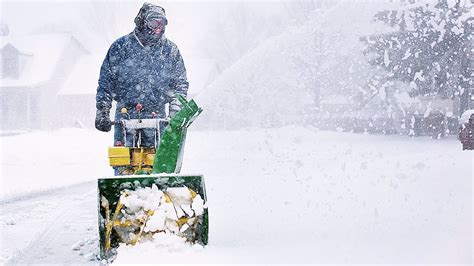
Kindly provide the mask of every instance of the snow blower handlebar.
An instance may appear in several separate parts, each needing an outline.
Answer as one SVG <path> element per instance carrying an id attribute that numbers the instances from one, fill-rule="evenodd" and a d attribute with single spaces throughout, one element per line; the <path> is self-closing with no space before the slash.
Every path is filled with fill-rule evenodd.
<path id="1" fill-rule="evenodd" d="M 159 129 L 160 123 L 164 123 L 168 124 L 171 120 L 175 121 L 172 123 L 178 123 L 177 126 L 188 127 L 194 120 L 203 110 L 197 106 L 194 100 L 187 101 L 183 96 L 177 95 L 178 100 L 182 106 L 180 110 L 173 118 L 167 119 L 123 119 L 119 121 L 111 121 L 111 125 L 120 125 L 127 129 L 135 130 L 138 129 Z M 178 118 L 173 120 L 174 117 Z"/>
<path id="2" fill-rule="evenodd" d="M 160 122 L 169 123 L 170 119 L 127 119 L 129 120 L 111 121 L 112 125 L 120 125 L 127 129 L 133 130 L 140 129 L 159 129 L 159 124 Z"/>
<path id="3" fill-rule="evenodd" d="M 139 165 L 138 169 L 127 171 L 135 173 L 180 173 L 181 165 L 186 134 L 187 129 L 198 115 L 203 111 L 198 107 L 194 100 L 187 101 L 184 97 L 177 95 L 177 98 L 181 104 L 181 108 L 174 116 L 169 119 L 160 119 L 156 118 L 148 119 L 123 119 L 113 122 L 114 126 L 120 126 L 123 130 L 123 140 L 117 140 L 114 147 L 109 147 L 110 166 L 118 166 Z M 155 138 L 153 146 L 142 146 L 141 140 L 142 135 L 146 129 L 151 129 L 156 131 Z M 145 170 L 139 167 L 143 165 L 147 166 Z M 142 157 L 147 159 L 142 163 Z M 123 161 L 115 158 L 121 158 L 124 157 Z M 126 114 L 126 110 L 121 112 Z"/>

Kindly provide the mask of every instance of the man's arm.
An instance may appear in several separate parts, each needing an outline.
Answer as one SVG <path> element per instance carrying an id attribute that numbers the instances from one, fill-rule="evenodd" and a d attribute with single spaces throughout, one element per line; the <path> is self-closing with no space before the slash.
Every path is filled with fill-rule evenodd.
<path id="1" fill-rule="evenodd" d="M 112 46 L 108 52 L 105 58 L 101 67 L 100 72 L 96 97 L 96 106 L 97 110 L 96 113 L 95 126 L 98 130 L 106 132 L 110 131 L 111 127 L 110 114 L 110 110 L 112 105 L 113 93 L 115 85 L 115 77 L 112 71 L 111 54 Z"/>
<path id="2" fill-rule="evenodd" d="M 187 78 L 186 70 L 183 59 L 179 50 L 177 50 L 177 52 L 175 62 L 176 62 L 175 67 L 175 87 L 176 93 L 180 94 L 185 97 L 187 96 L 187 93 L 189 85 Z"/>
<path id="3" fill-rule="evenodd" d="M 114 90 L 115 82 L 114 83 L 115 77 L 112 69 L 110 60 L 112 47 L 108 52 L 105 58 L 101 67 L 100 72 L 96 97 L 96 108 L 99 110 L 107 109 L 110 110 L 112 103 L 112 94 Z"/>
<path id="4" fill-rule="evenodd" d="M 171 117 L 180 110 L 180 103 L 176 98 L 176 94 L 179 94 L 186 98 L 189 85 L 187 78 L 185 65 L 182 57 L 180 52 L 178 48 L 176 48 L 174 59 L 174 64 L 173 83 L 174 91 L 172 96 L 172 100 L 169 106 L 169 113 Z"/>

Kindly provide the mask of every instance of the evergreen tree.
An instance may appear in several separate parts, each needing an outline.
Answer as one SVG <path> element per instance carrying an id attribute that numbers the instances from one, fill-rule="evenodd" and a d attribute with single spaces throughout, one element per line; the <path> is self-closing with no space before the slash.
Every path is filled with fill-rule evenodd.
<path id="1" fill-rule="evenodd" d="M 381 11 L 375 15 L 374 20 L 388 26 L 393 30 L 387 33 L 364 37 L 360 39 L 366 44 L 365 54 L 370 55 L 369 63 L 377 68 L 385 70 L 387 74 L 371 80 L 368 84 L 382 84 L 395 81 L 400 81 L 410 84 L 410 96 L 414 97 L 420 95 L 435 95 L 445 98 L 452 98 L 458 95 L 461 100 L 460 113 L 468 109 L 473 85 L 473 35 L 474 19 L 472 15 L 473 4 L 457 0 L 455 4 L 449 5 L 447 0 L 440 0 L 436 2 L 419 2 L 414 4 L 404 5 L 397 9 Z"/>

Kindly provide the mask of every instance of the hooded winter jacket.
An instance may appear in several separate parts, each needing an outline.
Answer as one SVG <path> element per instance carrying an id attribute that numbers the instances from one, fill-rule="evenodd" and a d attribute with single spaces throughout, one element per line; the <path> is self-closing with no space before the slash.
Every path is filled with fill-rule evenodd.
<path id="1" fill-rule="evenodd" d="M 152 118 L 152 111 L 160 118 L 165 118 L 165 104 L 170 103 L 176 98 L 176 94 L 180 94 L 186 97 L 188 88 L 188 84 L 184 62 L 177 46 L 162 34 L 158 39 L 149 41 L 145 46 L 137 35 L 146 36 L 146 29 L 139 23 L 144 23 L 138 17 L 148 15 L 142 10 L 147 6 L 143 6 L 135 20 L 137 26 L 134 31 L 116 40 L 109 49 L 101 67 L 96 97 L 96 109 L 101 110 L 110 110 L 114 99 L 117 103 L 115 121 L 123 119 L 120 109 L 126 108 L 128 113 L 127 118 Z M 115 126 L 115 140 L 122 140 L 122 129 Z M 139 102 L 143 107 L 139 115 L 135 107 Z"/>

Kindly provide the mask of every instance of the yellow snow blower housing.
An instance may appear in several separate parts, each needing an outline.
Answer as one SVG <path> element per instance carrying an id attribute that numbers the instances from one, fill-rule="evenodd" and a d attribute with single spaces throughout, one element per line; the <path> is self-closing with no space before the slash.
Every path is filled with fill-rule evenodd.
<path id="1" fill-rule="evenodd" d="M 152 148 L 144 147 L 138 148 L 118 146 L 114 147 L 109 147 L 108 152 L 109 162 L 110 166 L 115 167 L 123 167 L 122 174 L 131 175 L 131 174 L 142 173 L 150 174 L 153 169 L 153 165 L 156 154 L 156 149 Z"/>

